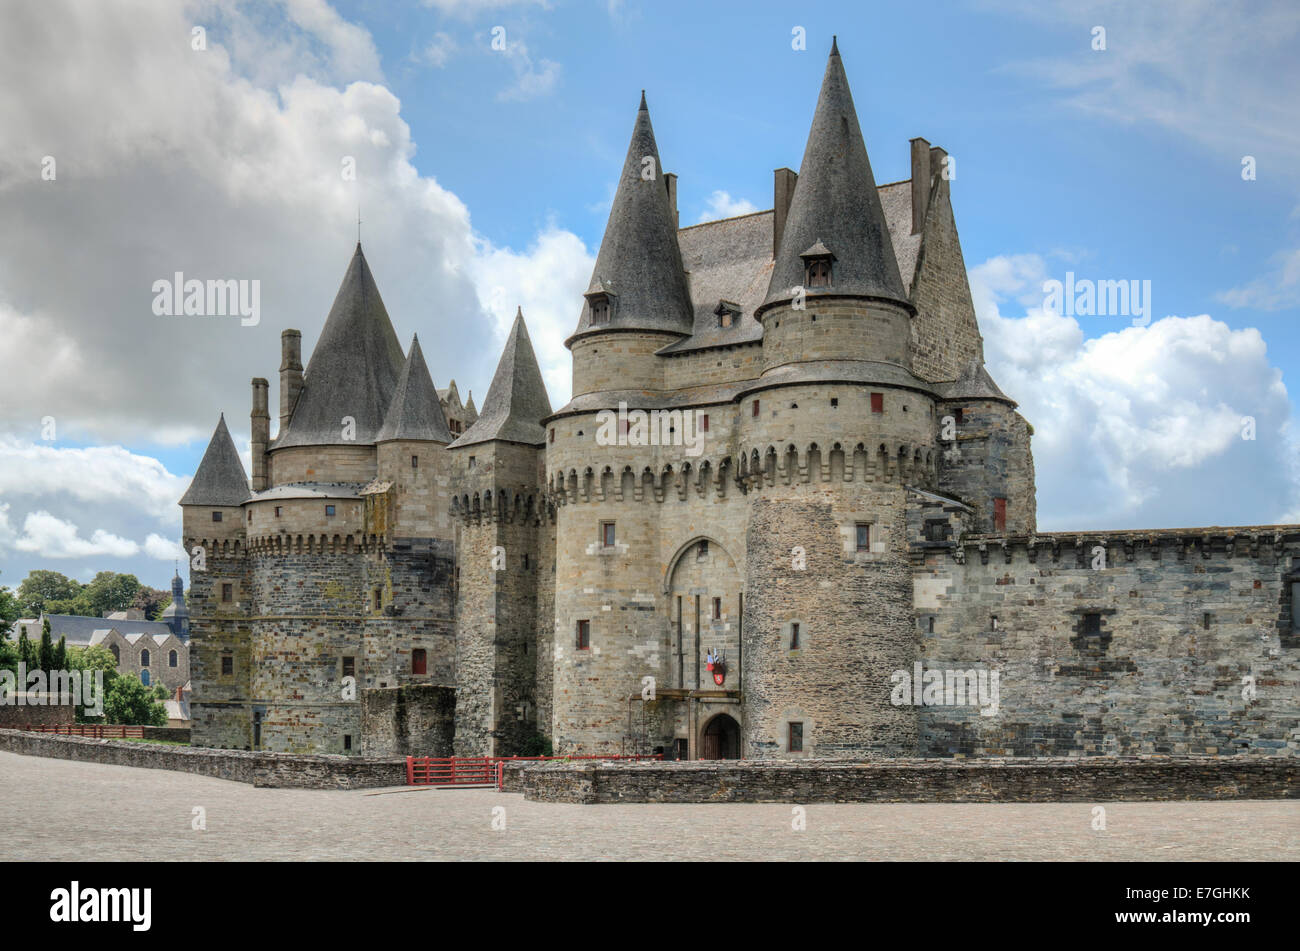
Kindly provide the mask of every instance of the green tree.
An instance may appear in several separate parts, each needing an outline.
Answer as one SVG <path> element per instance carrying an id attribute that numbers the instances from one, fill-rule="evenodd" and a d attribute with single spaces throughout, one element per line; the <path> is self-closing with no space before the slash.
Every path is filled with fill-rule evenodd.
<path id="1" fill-rule="evenodd" d="M 152 699 L 148 690 L 135 677 L 121 676 L 116 678 L 106 687 L 105 708 L 105 718 L 108 723 L 139 725 L 166 726 L 167 719 L 165 707 Z"/>
<path id="2" fill-rule="evenodd" d="M 61 635 L 59 642 L 54 647 L 52 667 L 53 670 L 68 670 L 68 663 L 66 637 Z"/>
<path id="3" fill-rule="evenodd" d="M 22 615 L 22 608 L 16 595 L 9 588 L 0 586 L 0 635 L 4 634 Z"/>
<path id="4" fill-rule="evenodd" d="M 38 656 L 36 647 L 31 642 L 27 635 L 26 630 L 24 627 L 20 633 L 17 646 L 18 654 L 18 660 L 24 664 L 29 669 L 34 669 L 37 665 Z"/>
<path id="5" fill-rule="evenodd" d="M 40 669 L 44 671 L 53 670 L 54 648 L 48 616 L 43 622 L 41 638 L 39 644 L 37 659 Z"/>
<path id="6" fill-rule="evenodd" d="M 120 574 L 110 571 L 102 571 L 97 573 L 90 583 L 80 589 L 72 601 L 78 615 L 90 617 L 102 617 L 112 612 L 125 610 L 133 606 L 141 588 L 141 584 L 133 574 Z"/>
<path id="7" fill-rule="evenodd" d="M 170 590 L 165 591 L 147 586 L 141 585 L 131 606 L 144 611 L 146 619 L 152 621 L 161 620 L 162 612 L 172 601 Z"/>
<path id="8" fill-rule="evenodd" d="M 70 670 L 79 670 L 102 671 L 105 696 L 114 679 L 118 677 L 116 672 L 117 662 L 110 651 L 106 648 L 97 645 L 86 647 L 72 647 L 67 649 L 67 661 Z M 102 716 L 93 718 L 86 716 L 84 704 L 76 709 L 76 722 L 105 722 Z"/>
<path id="9" fill-rule="evenodd" d="M 159 683 L 154 685 L 151 692 L 151 696 L 156 700 L 164 701 L 170 698 L 171 694 L 165 685 Z"/>
<path id="10" fill-rule="evenodd" d="M 0 669 L 8 670 L 15 673 L 17 672 L 18 652 L 17 648 L 14 643 L 0 637 Z"/>
<path id="11" fill-rule="evenodd" d="M 49 609 L 50 602 L 56 602 L 63 606 L 69 603 L 77 596 L 81 589 L 80 583 L 55 571 L 37 569 L 32 570 L 19 586 L 17 592 L 17 598 L 22 611 L 26 617 L 38 617 L 43 613 L 60 613 Z"/>

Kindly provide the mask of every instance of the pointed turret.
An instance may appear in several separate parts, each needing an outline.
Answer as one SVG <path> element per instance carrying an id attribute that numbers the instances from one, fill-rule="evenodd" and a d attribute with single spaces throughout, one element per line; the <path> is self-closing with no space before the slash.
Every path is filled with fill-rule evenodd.
<path id="1" fill-rule="evenodd" d="M 864 296 L 908 303 L 840 54 L 834 40 L 764 305 L 759 310 L 792 297 L 792 287 L 803 286 L 808 296 Z M 816 271 L 829 263 L 828 282 Z"/>
<path id="2" fill-rule="evenodd" d="M 545 430 L 540 422 L 551 414 L 551 408 L 538 363 L 520 309 L 517 314 L 478 419 L 450 448 L 457 448 L 493 440 L 538 445 L 545 443 Z"/>
<path id="3" fill-rule="evenodd" d="M 478 413 L 471 390 L 468 393 L 468 398 L 465 405 L 465 411 L 468 418 L 472 421 L 477 419 Z"/>
<path id="4" fill-rule="evenodd" d="M 626 158 L 577 329 L 566 345 L 581 336 L 606 330 L 642 330 L 676 332 L 687 336 L 693 331 L 693 311 L 679 249 L 673 208 L 643 93 Z"/>
<path id="5" fill-rule="evenodd" d="M 179 505 L 228 506 L 240 506 L 249 496 L 249 485 L 246 473 L 225 423 L 223 414 L 220 419 L 205 453 L 186 493 L 180 501 Z"/>
<path id="6" fill-rule="evenodd" d="M 274 450 L 293 446 L 373 443 L 396 390 L 397 381 L 405 361 L 403 353 L 369 267 L 358 243 L 305 372 L 302 388 L 287 424 L 273 445 Z M 345 418 L 353 419 L 355 440 L 345 438 Z"/>
<path id="7" fill-rule="evenodd" d="M 375 438 L 376 443 L 391 440 L 421 440 L 450 443 L 452 438 L 436 389 L 433 384 L 416 335 L 398 379 L 394 396 L 381 428 Z"/>

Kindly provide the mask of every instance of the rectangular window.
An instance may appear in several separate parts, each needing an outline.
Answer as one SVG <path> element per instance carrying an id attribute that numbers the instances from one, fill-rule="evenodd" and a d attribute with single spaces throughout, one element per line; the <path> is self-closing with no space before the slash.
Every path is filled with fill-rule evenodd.
<path id="1" fill-rule="evenodd" d="M 335 515 L 336 509 L 334 505 L 325 505 L 325 513 L 327 517 L 331 517 Z"/>
<path id="2" fill-rule="evenodd" d="M 791 635 L 790 650 L 798 650 L 800 646 L 800 622 L 792 622 L 791 627 Z"/>
<path id="3" fill-rule="evenodd" d="M 476 466 L 476 456 L 470 456 L 468 460 L 468 468 L 473 470 Z"/>
<path id="4" fill-rule="evenodd" d="M 529 555 L 525 553 L 522 557 L 522 565 L 523 569 L 527 570 L 530 566 Z"/>
<path id="5" fill-rule="evenodd" d="M 832 408 L 838 408 L 838 398 L 831 398 L 830 404 Z"/>
<path id="6" fill-rule="evenodd" d="M 382 608 L 382 594 L 381 589 L 376 588 L 373 592 L 373 609 L 377 611 Z"/>
<path id="7" fill-rule="evenodd" d="M 701 418 L 701 432 L 709 432 L 710 419 L 709 414 L 703 414 Z"/>
<path id="8" fill-rule="evenodd" d="M 588 649 L 590 645 L 590 621 L 585 619 L 577 621 L 576 630 L 577 649 Z"/>
<path id="9" fill-rule="evenodd" d="M 721 620 L 722 612 L 722 599 L 719 597 L 713 597 L 713 620 Z"/>
<path id="10" fill-rule="evenodd" d="M 1005 531 L 1006 527 L 1006 498 L 994 498 L 994 531 L 999 532 Z"/>
<path id="11" fill-rule="evenodd" d="M 411 465 L 412 469 L 418 469 L 419 462 L 419 458 L 416 454 L 411 457 Z"/>
<path id="12" fill-rule="evenodd" d="M 1100 636 L 1101 632 L 1101 615 L 1096 613 L 1083 614 L 1082 630 L 1083 636 Z"/>
<path id="13" fill-rule="evenodd" d="M 233 583 L 222 583 L 222 603 L 229 603 L 233 602 Z"/>
<path id="14" fill-rule="evenodd" d="M 219 511 L 212 511 L 212 522 L 222 522 L 223 518 L 223 513 Z"/>
<path id="15" fill-rule="evenodd" d="M 789 722 L 789 752 L 803 752 L 803 726 L 802 722 Z"/>
<path id="16" fill-rule="evenodd" d="M 610 548 L 615 546 L 616 535 L 614 522 L 601 522 L 601 542 L 604 547 Z"/>
<path id="17" fill-rule="evenodd" d="M 274 510 L 274 514 L 276 518 L 280 518 L 282 514 L 282 506 L 275 506 Z"/>
<path id="18" fill-rule="evenodd" d="M 223 655 L 221 658 L 221 674 L 225 676 L 229 676 L 233 674 L 233 657 L 230 655 Z"/>
<path id="19" fill-rule="evenodd" d="M 954 421 L 958 426 L 963 423 L 963 409 L 959 407 L 953 411 Z"/>
<path id="20" fill-rule="evenodd" d="M 752 417 L 757 418 L 760 414 L 760 400 L 754 400 L 752 404 Z"/>
<path id="21" fill-rule="evenodd" d="M 412 674 L 426 674 L 427 662 L 426 649 L 413 649 L 412 654 Z"/>
<path id="22" fill-rule="evenodd" d="M 343 749 L 347 751 L 351 750 L 352 746 L 352 736 L 349 734 L 345 734 L 343 737 Z"/>
<path id="23" fill-rule="evenodd" d="M 870 523 L 858 522 L 855 526 L 855 538 L 856 550 L 859 552 L 866 552 L 870 551 Z"/>
<path id="24" fill-rule="evenodd" d="M 697 547 L 697 561 L 707 561 L 709 554 L 709 542 L 706 540 L 702 540 Z"/>
<path id="25" fill-rule="evenodd" d="M 552 428 L 549 432 L 549 442 L 554 444 L 555 438 L 555 430 Z"/>
<path id="26" fill-rule="evenodd" d="M 342 659 L 342 677 L 355 677 L 355 656 L 344 656 Z"/>
<path id="27" fill-rule="evenodd" d="M 248 512 L 248 522 L 251 523 L 253 519 L 253 513 L 251 509 Z"/>
<path id="28" fill-rule="evenodd" d="M 883 413 L 883 393 L 871 393 L 870 397 L 871 413 Z"/>

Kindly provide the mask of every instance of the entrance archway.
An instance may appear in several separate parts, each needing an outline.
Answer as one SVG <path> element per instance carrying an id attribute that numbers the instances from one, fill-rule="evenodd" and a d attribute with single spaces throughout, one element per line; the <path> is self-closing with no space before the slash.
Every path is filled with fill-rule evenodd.
<path id="1" fill-rule="evenodd" d="M 739 723 L 729 715 L 724 713 L 715 715 L 706 725 L 701 736 L 700 760 L 740 759 L 740 736 Z"/>

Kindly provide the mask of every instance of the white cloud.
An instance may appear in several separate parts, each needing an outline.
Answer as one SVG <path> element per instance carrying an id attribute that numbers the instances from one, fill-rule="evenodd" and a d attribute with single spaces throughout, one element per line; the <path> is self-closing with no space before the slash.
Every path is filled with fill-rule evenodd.
<path id="1" fill-rule="evenodd" d="M 503 101 L 527 101 L 552 93 L 559 80 L 562 69 L 558 62 L 543 58 L 534 62 L 524 42 L 508 40 L 505 49 L 498 54 L 506 57 L 515 73 L 515 83 L 498 93 L 497 99 Z"/>
<path id="2" fill-rule="evenodd" d="M 177 541 L 167 539 L 155 533 L 150 533 L 147 537 L 143 546 L 144 553 L 150 558 L 165 561 L 187 560 L 186 552 Z"/>
<path id="3" fill-rule="evenodd" d="M 752 213 L 759 210 L 753 203 L 745 199 L 733 199 L 727 191 L 715 189 L 709 197 L 706 208 L 699 216 L 698 222 L 703 222 L 739 216 Z"/>
<path id="4" fill-rule="evenodd" d="M 131 556 L 139 552 L 139 546 L 134 542 L 97 528 L 89 540 L 80 537 L 78 527 L 70 522 L 56 517 L 45 511 L 35 511 L 26 516 L 21 536 L 12 543 L 16 550 L 56 559 L 98 556 L 122 558 Z"/>
<path id="5" fill-rule="evenodd" d="M 1043 529 L 1107 529 L 1274 523 L 1291 519 L 1300 500 L 1290 403 L 1280 370 L 1270 364 L 1262 335 L 1254 328 L 1235 330 L 1207 315 L 1163 318 L 1141 328 L 1113 318 L 1081 318 L 1085 321 L 1112 321 L 1112 328 L 1088 340 L 1079 321 L 1041 308 L 1041 260 L 1024 255 L 992 259 L 970 271 L 971 284 L 984 337 L 989 370 L 1035 428 L 1034 442 L 1040 525 Z M 1020 317 L 1003 317 L 998 305 L 1023 294 L 1040 300 Z M 1242 439 L 1245 417 L 1255 419 L 1256 439 Z"/>
<path id="6" fill-rule="evenodd" d="M 456 41 L 448 34 L 444 32 L 437 32 L 421 53 L 421 60 L 437 68 L 443 68 L 458 48 Z"/>
<path id="7" fill-rule="evenodd" d="M 517 307 L 522 307 L 526 324 L 544 376 L 553 409 L 557 409 L 569 400 L 572 382 L 570 353 L 562 343 L 576 326 L 583 294 L 587 289 L 596 260 L 576 235 L 552 227 L 542 233 L 534 244 L 521 254 L 508 248 L 485 247 L 475 261 L 474 273 L 483 305 L 493 316 L 496 327 L 497 353 L 513 322 Z M 481 408 L 484 391 L 476 401 Z"/>
<path id="8" fill-rule="evenodd" d="M 422 0 L 424 6 L 434 8 L 444 14 L 457 16 L 467 19 L 480 13 L 513 7 L 527 7 L 536 6 L 546 10 L 551 8 L 546 0 Z"/>
<path id="9" fill-rule="evenodd" d="M 1217 294 L 1215 298 L 1233 308 L 1248 307 L 1269 311 L 1300 307 L 1300 248 L 1277 253 L 1270 261 L 1270 268 L 1265 274 L 1248 283 Z"/>
<path id="10" fill-rule="evenodd" d="M 1293 179 L 1298 171 L 1291 158 L 1300 151 L 1300 97 L 1279 94 L 1279 90 L 1300 88 L 1300 59 L 1294 55 L 1300 36 L 1300 8 L 1290 0 L 1253 3 L 1248 13 L 1239 7 L 1210 0 L 1151 0 L 1137 5 L 1126 0 L 1102 0 L 1082 5 L 1072 0 L 985 0 L 984 5 L 1041 21 L 1055 29 L 1067 28 L 1078 40 L 1074 50 L 1054 48 L 1053 54 L 1008 67 L 1049 83 L 1063 92 L 1065 104 L 1081 112 L 1135 125 L 1153 124 L 1174 130 L 1229 158 L 1251 154 Z M 1091 50 L 1093 26 L 1105 26 L 1106 50 Z"/>
<path id="11" fill-rule="evenodd" d="M 177 514 L 177 503 L 188 484 L 190 477 L 171 474 L 157 459 L 131 452 L 120 446 L 69 448 L 38 444 L 0 435 L 0 497 L 13 500 L 24 497 L 47 499 L 54 496 L 64 495 L 80 503 L 103 504 L 127 504 L 164 522 L 174 520 Z"/>

